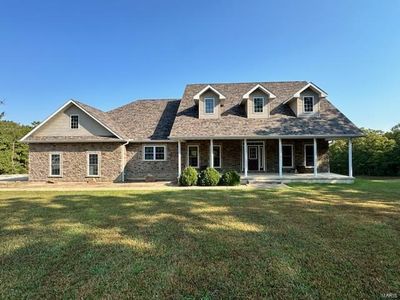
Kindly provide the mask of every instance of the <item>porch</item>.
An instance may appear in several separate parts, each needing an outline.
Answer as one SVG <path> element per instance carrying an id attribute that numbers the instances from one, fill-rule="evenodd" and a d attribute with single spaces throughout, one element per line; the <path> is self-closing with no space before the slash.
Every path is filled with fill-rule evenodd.
<path id="1" fill-rule="evenodd" d="M 246 139 L 219 139 L 178 141 L 178 175 L 182 174 L 181 170 L 188 166 L 194 167 L 201 170 L 207 167 L 213 167 L 220 171 L 234 170 L 241 174 L 242 182 L 281 182 L 285 183 L 296 182 L 335 183 L 350 183 L 354 181 L 352 169 L 352 142 L 349 137 L 349 155 L 348 176 L 330 172 L 329 157 L 329 142 L 335 138 L 300 137 L 292 138 Z"/>
<path id="2" fill-rule="evenodd" d="M 313 173 L 308 173 L 303 174 L 299 173 L 283 173 L 282 177 L 278 174 L 272 173 L 248 173 L 247 177 L 244 176 L 244 172 L 240 174 L 242 183 L 255 183 L 259 182 L 268 183 L 291 183 L 295 182 L 310 183 L 345 183 L 349 184 L 354 182 L 354 177 L 334 173 L 326 172 L 318 173 L 316 177 Z"/>

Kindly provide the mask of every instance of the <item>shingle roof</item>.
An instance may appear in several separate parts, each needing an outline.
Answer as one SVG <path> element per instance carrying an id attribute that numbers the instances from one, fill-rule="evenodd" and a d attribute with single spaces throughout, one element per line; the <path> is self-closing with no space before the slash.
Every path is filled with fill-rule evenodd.
<path id="1" fill-rule="evenodd" d="M 180 100 L 172 99 L 158 99 L 154 100 L 137 100 L 121 107 L 107 112 L 108 117 L 116 121 L 121 129 L 122 134 L 133 140 L 163 140 L 168 139 L 178 108 Z"/>
<path id="2" fill-rule="evenodd" d="M 288 105 L 282 103 L 309 83 L 305 81 L 292 81 L 288 82 L 262 82 L 217 84 L 193 84 L 187 85 L 174 123 L 171 132 L 170 138 L 183 137 L 210 137 L 257 136 L 274 136 L 309 135 L 326 136 L 361 135 L 361 131 L 326 99 L 321 100 L 320 107 L 320 113 L 307 117 L 296 117 Z M 254 119 L 246 118 L 244 107 L 240 105 L 243 96 L 258 83 L 274 94 L 277 98 L 271 99 L 270 117 L 266 119 Z M 193 96 L 208 85 L 210 85 L 226 97 L 221 113 L 221 117 L 217 119 L 198 119 L 198 107 L 194 105 Z"/>
<path id="3" fill-rule="evenodd" d="M 108 114 L 98 109 L 83 103 L 76 100 L 72 101 L 81 107 L 94 117 L 99 121 L 105 125 L 121 138 L 124 139 L 128 138 L 128 136 L 124 135 L 123 131 L 119 123 Z"/>

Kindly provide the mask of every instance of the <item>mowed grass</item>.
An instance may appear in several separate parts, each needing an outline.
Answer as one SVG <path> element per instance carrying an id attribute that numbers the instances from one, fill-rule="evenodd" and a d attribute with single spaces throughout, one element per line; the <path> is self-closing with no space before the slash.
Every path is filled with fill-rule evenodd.
<path id="1" fill-rule="evenodd" d="M 293 185 L 288 188 L 269 190 L 192 190 L 158 191 L 54 192 L 0 192 L 0 298 L 175 298 L 198 299 L 241 298 L 378 298 L 390 293 L 400 293 L 400 180 L 363 180 L 353 185 Z"/>

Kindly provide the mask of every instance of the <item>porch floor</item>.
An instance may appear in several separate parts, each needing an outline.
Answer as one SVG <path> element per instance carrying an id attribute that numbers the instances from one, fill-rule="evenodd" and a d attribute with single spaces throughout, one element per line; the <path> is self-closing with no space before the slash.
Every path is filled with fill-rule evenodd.
<path id="1" fill-rule="evenodd" d="M 241 177 L 242 181 L 251 183 L 254 182 L 269 182 L 274 183 L 278 182 L 285 183 L 297 182 L 320 183 L 354 183 L 354 177 L 333 173 L 319 173 L 315 177 L 313 173 L 301 173 L 303 174 L 295 173 L 284 173 L 281 178 L 278 173 L 248 173 L 248 177 L 244 177 L 244 175 L 242 172 Z"/>

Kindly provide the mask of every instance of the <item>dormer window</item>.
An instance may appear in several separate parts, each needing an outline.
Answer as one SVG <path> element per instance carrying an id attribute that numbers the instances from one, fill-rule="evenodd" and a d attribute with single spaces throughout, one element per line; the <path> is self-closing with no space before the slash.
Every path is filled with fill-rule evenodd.
<path id="1" fill-rule="evenodd" d="M 263 113 L 264 109 L 264 97 L 254 97 L 253 102 L 254 100 L 254 113 Z"/>
<path id="2" fill-rule="evenodd" d="M 71 115 L 70 118 L 70 128 L 73 129 L 78 129 L 79 125 L 79 116 L 77 115 Z"/>
<path id="3" fill-rule="evenodd" d="M 305 113 L 312 113 L 314 108 L 314 97 L 312 96 L 305 96 L 304 98 L 303 96 L 304 112 Z"/>
<path id="4" fill-rule="evenodd" d="M 206 114 L 214 114 L 215 100 L 214 98 L 205 98 L 204 101 L 204 110 Z"/>

